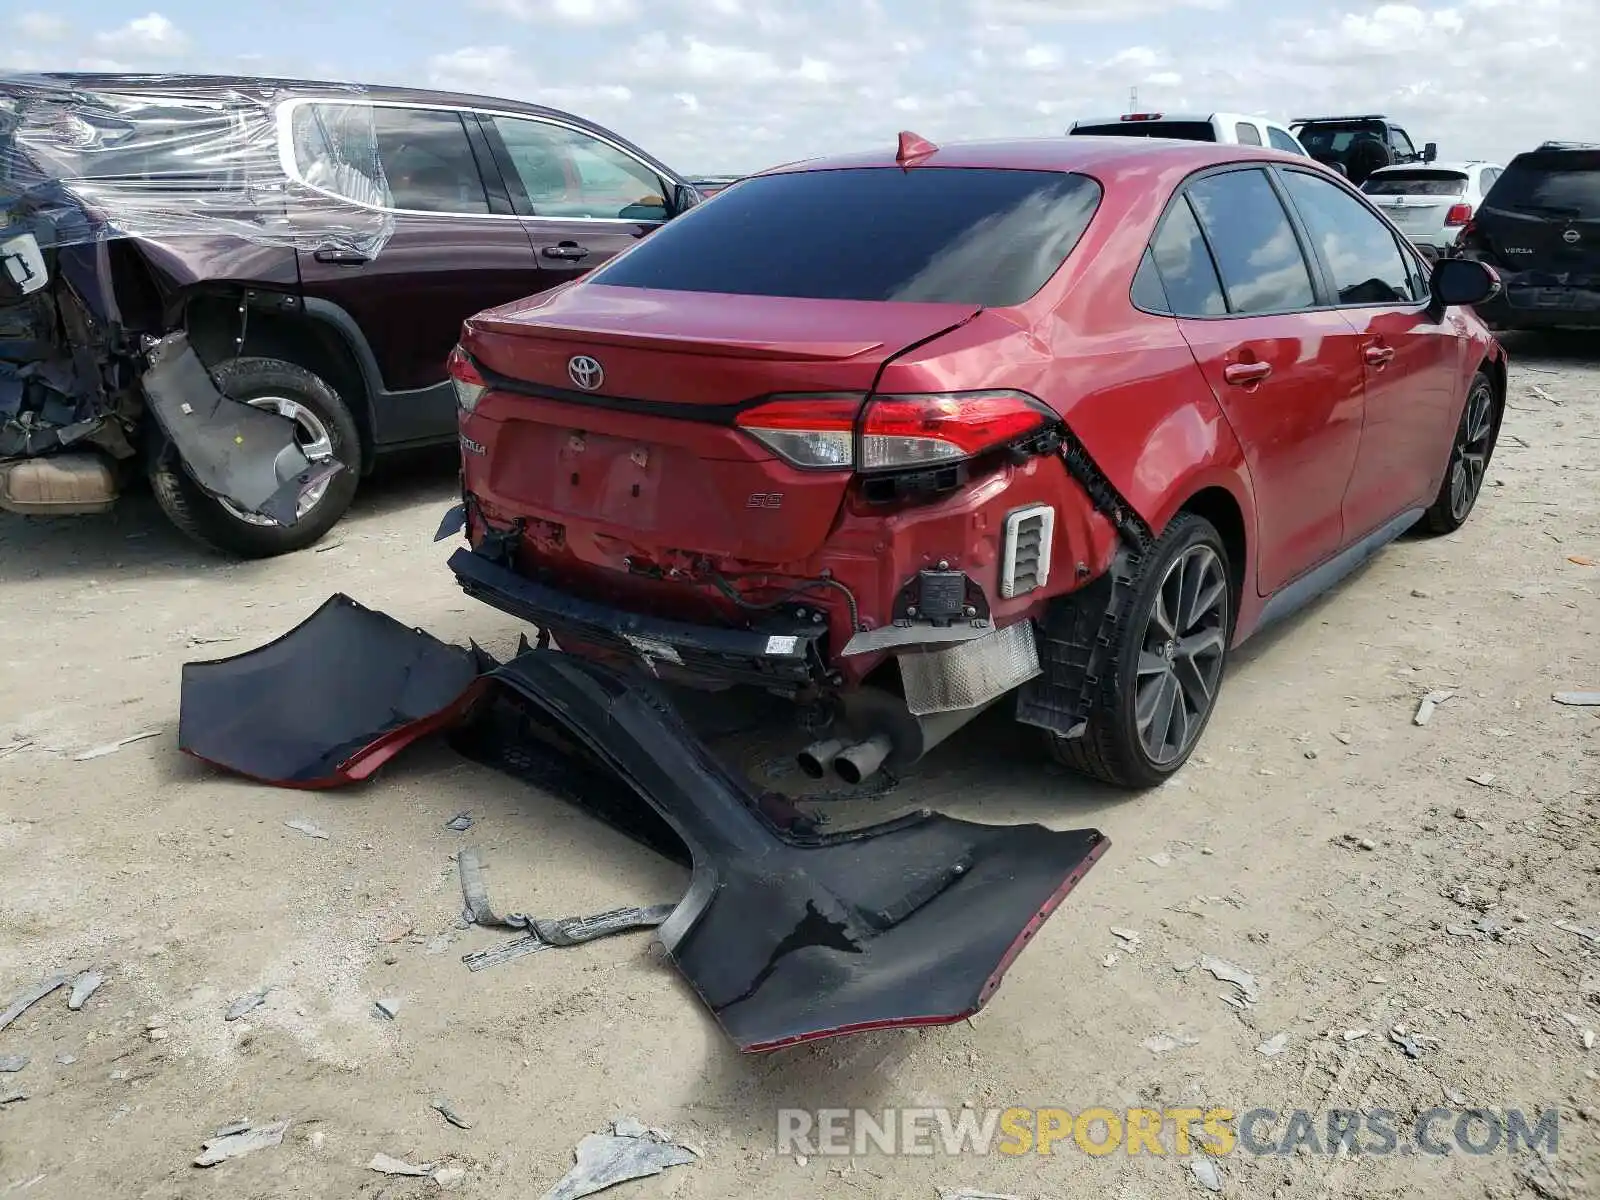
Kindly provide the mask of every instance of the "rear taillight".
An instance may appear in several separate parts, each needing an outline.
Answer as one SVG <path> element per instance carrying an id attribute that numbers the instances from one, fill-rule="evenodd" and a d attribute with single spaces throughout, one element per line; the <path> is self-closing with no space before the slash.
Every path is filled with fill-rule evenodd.
<path id="1" fill-rule="evenodd" d="M 447 361 L 447 372 L 453 384 L 459 408 L 464 412 L 471 413 L 483 395 L 490 389 L 467 353 L 458 345 L 452 349 Z"/>
<path id="2" fill-rule="evenodd" d="M 810 469 L 853 470 L 865 474 L 941 466 L 967 460 L 1040 432 L 1058 418 L 1047 407 L 1025 392 L 987 391 L 876 396 L 862 407 L 860 397 L 835 395 L 783 396 L 742 413 L 735 420 L 740 427 L 794 466 Z"/>
<path id="3" fill-rule="evenodd" d="M 1456 203 L 1447 212 L 1444 223 L 1446 227 L 1465 226 L 1471 221 L 1473 214 L 1473 205 L 1466 203 Z"/>

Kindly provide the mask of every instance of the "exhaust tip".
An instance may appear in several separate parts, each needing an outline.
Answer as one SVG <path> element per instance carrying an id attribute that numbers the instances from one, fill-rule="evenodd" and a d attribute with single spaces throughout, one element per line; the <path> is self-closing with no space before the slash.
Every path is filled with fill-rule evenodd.
<path id="1" fill-rule="evenodd" d="M 839 754 L 846 748 L 846 743 L 837 739 L 829 739 L 812 743 L 800 751 L 796 757 L 797 764 L 803 773 L 810 778 L 816 780 L 822 779 Z"/>
<path id="2" fill-rule="evenodd" d="M 878 771 L 893 750 L 893 742 L 887 734 L 881 733 L 841 750 L 831 763 L 835 772 L 846 784 L 857 785 L 869 778 Z"/>

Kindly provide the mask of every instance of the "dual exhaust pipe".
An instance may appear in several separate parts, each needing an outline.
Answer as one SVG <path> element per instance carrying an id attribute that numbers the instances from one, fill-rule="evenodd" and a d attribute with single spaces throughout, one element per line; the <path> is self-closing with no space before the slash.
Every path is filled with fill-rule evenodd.
<path id="1" fill-rule="evenodd" d="M 879 770 L 893 751 L 893 743 L 888 734 L 880 733 L 870 738 L 851 744 L 839 739 L 830 739 L 816 742 L 804 748 L 797 756 L 797 762 L 802 771 L 811 779 L 822 779 L 830 770 L 847 784 L 856 785 L 871 777 Z"/>

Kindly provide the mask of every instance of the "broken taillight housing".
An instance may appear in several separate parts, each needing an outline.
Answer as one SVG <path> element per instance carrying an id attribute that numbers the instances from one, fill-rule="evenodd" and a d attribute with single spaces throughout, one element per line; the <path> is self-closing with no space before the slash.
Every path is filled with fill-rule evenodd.
<path id="1" fill-rule="evenodd" d="M 1445 226 L 1449 227 L 1466 226 L 1471 220 L 1473 216 L 1473 206 L 1468 203 L 1458 203 L 1451 206 L 1446 215 L 1444 222 Z"/>
<path id="2" fill-rule="evenodd" d="M 458 405 L 463 412 L 472 413 L 481 398 L 490 388 L 467 353 L 458 345 L 452 349 L 447 361 L 447 371 L 454 388 Z"/>
<path id="3" fill-rule="evenodd" d="M 1040 432 L 1057 419 L 1054 413 L 1030 394 L 1008 390 L 872 396 L 863 405 L 861 396 L 830 394 L 780 396 L 737 415 L 735 424 L 793 466 L 814 470 L 852 470 L 864 474 L 936 467 L 967 460 Z"/>

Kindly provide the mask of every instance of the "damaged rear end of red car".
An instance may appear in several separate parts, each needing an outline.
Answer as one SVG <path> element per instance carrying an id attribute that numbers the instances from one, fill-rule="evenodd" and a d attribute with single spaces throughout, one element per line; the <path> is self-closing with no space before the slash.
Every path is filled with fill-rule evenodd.
<path id="1" fill-rule="evenodd" d="M 1115 547 L 1115 527 L 1071 478 L 1071 436 L 1058 413 L 1027 388 L 1049 357 L 1031 328 L 1095 215 L 1102 188 L 1087 175 L 1056 171 L 921 165 L 927 156 L 897 163 L 779 172 L 748 180 L 658 244 L 643 244 L 579 285 L 469 320 L 451 367 L 460 400 L 468 550 L 451 561 L 467 592 L 535 623 L 567 651 L 645 667 L 665 679 L 711 688 L 749 683 L 794 699 L 819 740 L 799 755 L 805 771 L 860 783 L 882 768 L 898 771 L 1041 672 L 1032 624 L 1051 598 L 1103 573 Z M 839 218 L 833 243 L 770 245 L 783 214 L 826 203 Z"/>

